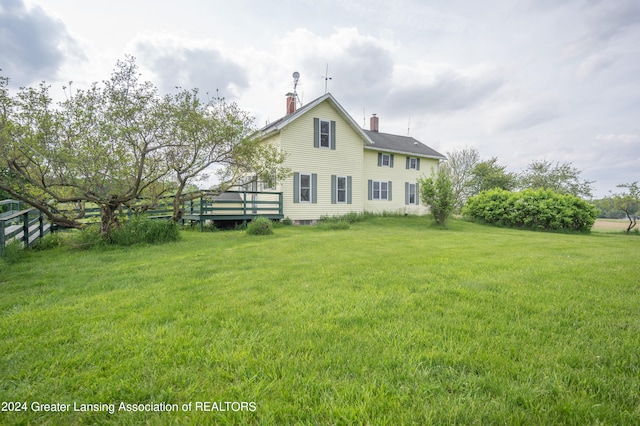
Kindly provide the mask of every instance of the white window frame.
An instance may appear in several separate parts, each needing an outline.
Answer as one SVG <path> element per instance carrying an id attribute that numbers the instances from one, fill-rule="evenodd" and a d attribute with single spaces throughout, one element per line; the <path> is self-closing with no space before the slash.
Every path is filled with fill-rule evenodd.
<path id="1" fill-rule="evenodd" d="M 298 198 L 300 203 L 312 203 L 312 187 L 313 185 L 312 174 L 308 173 L 299 173 L 299 186 L 298 184 L 299 191 L 299 198 Z M 302 180 L 305 175 L 308 179 L 308 187 L 303 187 Z M 307 189 L 308 199 L 306 200 L 303 199 L 303 189 Z"/>
<path id="2" fill-rule="evenodd" d="M 412 205 L 417 205 L 418 203 L 417 184 L 415 183 L 409 183 L 408 187 L 409 189 L 409 204 Z M 411 198 L 413 195 L 413 201 Z"/>
<path id="3" fill-rule="evenodd" d="M 390 167 L 391 165 L 391 156 L 392 155 L 383 153 L 381 157 L 381 166 L 386 167 Z M 385 162 L 386 159 L 386 164 Z"/>
<path id="4" fill-rule="evenodd" d="M 348 200 L 348 183 L 347 185 L 348 178 L 345 176 L 336 176 L 336 192 L 335 197 L 336 203 L 343 204 L 347 204 Z M 342 180 L 344 184 L 342 189 L 340 187 L 340 183 Z M 343 193 L 343 200 L 340 199 L 340 194 Z"/>
<path id="5" fill-rule="evenodd" d="M 372 200 L 388 200 L 388 181 L 372 181 Z M 377 196 L 375 195 L 377 191 Z"/>
<path id="6" fill-rule="evenodd" d="M 417 170 L 417 167 L 418 161 L 417 157 L 409 157 L 409 169 Z"/>
<path id="7" fill-rule="evenodd" d="M 318 140 L 319 148 L 331 149 L 331 121 L 319 119 L 318 133 L 319 131 Z M 323 125 L 326 125 L 327 131 L 323 133 Z M 323 139 L 323 136 L 326 136 L 326 140 Z M 326 141 L 326 146 L 325 144 Z"/>

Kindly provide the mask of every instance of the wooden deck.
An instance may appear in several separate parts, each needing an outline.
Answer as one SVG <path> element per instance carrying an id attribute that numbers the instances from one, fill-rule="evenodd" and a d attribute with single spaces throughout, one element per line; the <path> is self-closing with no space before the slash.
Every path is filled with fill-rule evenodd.
<path id="1" fill-rule="evenodd" d="M 241 191 L 227 191 L 221 194 L 202 195 L 203 196 L 183 204 L 183 210 L 182 221 L 197 222 L 202 229 L 206 221 L 221 222 L 238 221 L 247 222 L 259 217 L 264 217 L 274 220 L 284 219 L 283 210 L 283 196 L 281 192 Z"/>

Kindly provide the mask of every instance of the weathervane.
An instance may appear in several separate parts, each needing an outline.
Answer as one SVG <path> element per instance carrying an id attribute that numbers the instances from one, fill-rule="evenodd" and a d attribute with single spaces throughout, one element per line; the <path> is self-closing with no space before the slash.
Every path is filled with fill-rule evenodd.
<path id="1" fill-rule="evenodd" d="M 328 80 L 332 80 L 332 78 L 328 76 L 328 62 L 326 66 L 326 71 L 324 76 L 323 77 L 325 81 L 325 95 L 327 92 L 327 88 Z"/>
<path id="2" fill-rule="evenodd" d="M 302 101 L 299 97 L 297 93 L 297 86 L 299 81 L 300 75 L 299 71 L 294 71 L 296 72 L 293 72 L 292 76 L 294 80 L 293 93 L 295 100 L 301 107 L 302 105 Z"/>

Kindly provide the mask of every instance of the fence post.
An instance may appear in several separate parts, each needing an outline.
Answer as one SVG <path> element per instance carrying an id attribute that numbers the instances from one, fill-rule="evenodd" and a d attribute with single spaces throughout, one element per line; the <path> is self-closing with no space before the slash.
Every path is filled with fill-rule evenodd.
<path id="1" fill-rule="evenodd" d="M 246 189 L 243 193 L 243 216 L 245 217 L 245 221 L 246 221 L 247 209 L 247 194 Z"/>
<path id="2" fill-rule="evenodd" d="M 204 197 L 201 196 L 200 199 L 200 213 L 199 211 L 200 219 L 200 231 L 204 231 L 203 215 L 204 211 Z"/>
<path id="3" fill-rule="evenodd" d="M 4 220 L 0 220 L 0 257 L 4 255 L 5 243 L 5 224 Z"/>
<path id="4" fill-rule="evenodd" d="M 279 194 L 279 215 L 283 216 L 283 194 L 281 191 Z"/>
<path id="5" fill-rule="evenodd" d="M 23 221 L 23 238 L 24 249 L 28 249 L 29 247 L 29 212 L 27 211 L 22 215 Z"/>
<path id="6" fill-rule="evenodd" d="M 44 236 L 44 223 L 43 216 L 42 212 L 39 212 L 39 237 L 41 240 Z"/>

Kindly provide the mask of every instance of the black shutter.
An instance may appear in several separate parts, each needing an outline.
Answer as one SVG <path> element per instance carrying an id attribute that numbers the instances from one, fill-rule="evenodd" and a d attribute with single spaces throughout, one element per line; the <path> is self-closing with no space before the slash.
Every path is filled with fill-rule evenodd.
<path id="1" fill-rule="evenodd" d="M 320 125 L 319 118 L 314 118 L 314 146 L 315 148 L 319 148 L 320 144 L 319 137 L 319 133 Z"/>
<path id="2" fill-rule="evenodd" d="M 298 172 L 294 172 L 294 192 L 293 196 L 294 198 L 293 202 L 295 203 L 299 203 L 300 202 L 299 195 L 300 190 L 299 185 L 299 174 Z"/>
<path id="3" fill-rule="evenodd" d="M 336 204 L 337 200 L 336 196 L 337 180 L 337 176 L 335 175 L 331 175 L 331 202 L 332 204 Z"/>
<path id="4" fill-rule="evenodd" d="M 405 205 L 409 205 L 410 203 L 410 184 L 409 182 L 405 182 Z"/>
<path id="5" fill-rule="evenodd" d="M 331 131 L 330 138 L 330 148 L 331 150 L 335 150 L 336 148 L 336 123 L 335 121 L 331 121 L 330 124 L 331 124 L 331 128 L 330 133 Z"/>
<path id="6" fill-rule="evenodd" d="M 314 204 L 318 203 L 317 202 L 317 174 L 313 173 L 311 177 L 312 177 L 312 181 L 311 183 L 312 187 L 312 191 L 311 202 Z"/>

